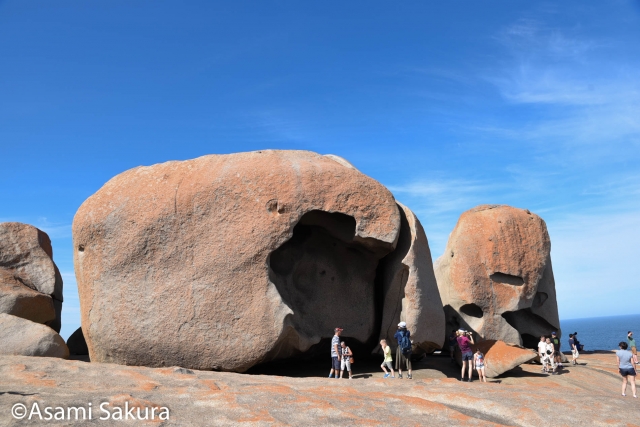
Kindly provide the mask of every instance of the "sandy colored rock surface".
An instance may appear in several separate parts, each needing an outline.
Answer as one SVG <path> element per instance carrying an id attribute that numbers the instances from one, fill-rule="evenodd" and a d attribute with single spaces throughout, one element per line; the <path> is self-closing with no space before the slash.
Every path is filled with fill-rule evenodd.
<path id="1" fill-rule="evenodd" d="M 540 335 L 549 335 L 553 331 L 560 333 L 555 286 L 550 256 L 550 241 L 545 222 L 538 216 L 526 210 L 500 205 L 482 205 L 463 213 L 450 236 L 445 252 L 434 264 L 435 273 L 447 320 L 447 330 L 462 328 L 476 332 L 483 339 L 500 340 L 525 346 L 529 348 L 536 348 Z"/>
<path id="2" fill-rule="evenodd" d="M 375 277 L 378 260 L 395 248 L 401 220 L 395 199 L 385 187 L 336 158 L 303 151 L 269 151 L 207 156 L 191 160 L 135 168 L 114 177 L 80 207 L 73 221 L 74 257 L 81 307 L 82 326 L 92 360 L 144 366 L 180 365 L 185 367 L 242 371 L 262 361 L 293 355 L 331 337 L 335 326 L 345 327 L 344 337 L 356 342 L 374 344 L 379 335 Z"/>
<path id="3" fill-rule="evenodd" d="M 400 321 L 406 322 L 412 338 L 415 353 L 428 352 L 441 348 L 445 332 L 445 319 L 434 273 L 431 255 L 426 234 L 418 219 L 413 212 L 402 204 L 398 204 L 401 216 L 401 231 L 396 250 L 382 260 L 381 267 L 384 306 L 380 339 L 385 339 L 394 348 L 396 341 L 393 337 Z"/>
<path id="4" fill-rule="evenodd" d="M 7 314 L 0 314 L 0 354 L 9 355 L 35 356 L 69 358 L 69 351 L 63 339 L 54 331 L 50 327 L 40 324 L 18 317 Z"/>
<path id="5" fill-rule="evenodd" d="M 53 328 L 56 332 L 60 332 L 60 319 L 63 297 L 63 282 L 59 271 L 53 260 L 53 253 L 50 239 L 46 233 L 30 225 L 16 222 L 5 222 L 0 224 L 0 294 L 1 312 L 16 314 L 38 322 L 46 318 L 50 318 L 50 304 L 36 294 L 27 290 L 30 289 L 51 298 L 55 313 L 53 320 L 48 320 L 47 324 Z"/>
<path id="6" fill-rule="evenodd" d="M 600 426 L 638 426 L 640 407 L 636 399 L 619 396 L 620 377 L 614 373 L 615 355 L 609 352 L 595 355 L 585 354 L 581 358 L 585 365 L 565 369 L 560 376 L 540 375 L 539 365 L 524 365 L 514 375 L 485 383 L 462 383 L 453 378 L 428 378 L 409 380 L 383 380 L 378 372 L 370 379 L 338 380 L 319 378 L 296 378 L 189 370 L 171 367 L 161 368 L 130 367 L 112 364 L 88 363 L 56 359 L 0 356 L 0 425 L 46 425 L 45 422 L 15 422 L 9 412 L 14 404 L 21 403 L 31 408 L 35 401 L 42 406 L 87 406 L 90 401 L 95 409 L 105 401 L 112 408 L 128 404 L 143 407 L 167 407 L 170 411 L 169 420 L 160 425 L 191 426 L 212 425 L 231 426 L 246 425 L 250 426 L 411 425 L 447 426 L 456 425 L 497 426 L 591 425 Z M 122 425 L 121 421 L 99 421 L 100 411 L 94 409 L 92 422 L 71 420 L 63 425 Z M 430 363 L 451 366 L 446 357 L 434 358 Z"/>

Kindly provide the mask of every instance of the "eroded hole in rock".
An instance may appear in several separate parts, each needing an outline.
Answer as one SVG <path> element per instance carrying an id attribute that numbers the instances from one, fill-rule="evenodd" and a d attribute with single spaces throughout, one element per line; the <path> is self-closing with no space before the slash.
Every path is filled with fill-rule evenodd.
<path id="1" fill-rule="evenodd" d="M 381 241 L 379 247 L 370 240 L 364 243 L 354 239 L 356 223 L 354 218 L 345 214 L 311 211 L 303 216 L 294 229 L 292 237 L 269 256 L 270 279 L 275 285 L 282 299 L 294 311 L 289 320 L 292 327 L 278 344 L 268 359 L 317 356 L 327 359 L 334 328 L 338 326 L 344 328 L 343 338 L 352 349 L 358 348 L 361 355 L 369 354 L 376 344 L 380 326 L 380 305 L 376 298 L 380 293 L 377 289 L 376 273 L 379 260 L 390 251 Z M 300 348 L 305 341 L 318 341 L 319 343 L 300 353 Z"/>
<path id="2" fill-rule="evenodd" d="M 548 321 L 532 312 L 530 308 L 515 311 L 502 313 L 502 316 L 511 326 L 519 332 L 523 341 L 523 345 L 528 348 L 537 349 L 537 344 L 541 335 L 550 335 L 552 331 L 556 331 L 560 328 L 549 323 Z M 525 339 L 526 334 L 527 335 L 534 337 L 535 341 L 529 338 Z"/>
<path id="3" fill-rule="evenodd" d="M 460 312 L 461 312 L 466 315 L 477 318 L 482 318 L 484 314 L 482 309 L 478 305 L 471 303 L 470 304 L 466 304 L 460 307 Z"/>
<path id="4" fill-rule="evenodd" d="M 521 286 L 525 283 L 522 277 L 516 276 L 499 272 L 495 272 L 494 274 L 490 275 L 490 278 L 493 282 L 506 284 L 514 286 Z"/>
<path id="5" fill-rule="evenodd" d="M 540 341 L 540 337 L 531 335 L 532 334 L 522 333 L 521 336 L 523 343 L 523 347 L 529 348 L 532 349 L 537 349 L 538 343 Z"/>

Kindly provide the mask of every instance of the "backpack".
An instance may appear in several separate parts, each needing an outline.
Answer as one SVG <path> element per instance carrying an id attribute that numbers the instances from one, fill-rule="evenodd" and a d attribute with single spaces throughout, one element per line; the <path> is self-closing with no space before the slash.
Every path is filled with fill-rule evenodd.
<path id="1" fill-rule="evenodd" d="M 401 349 L 402 353 L 406 355 L 412 353 L 412 344 L 410 339 L 406 331 L 402 331 L 401 333 L 402 337 L 399 344 Z"/>

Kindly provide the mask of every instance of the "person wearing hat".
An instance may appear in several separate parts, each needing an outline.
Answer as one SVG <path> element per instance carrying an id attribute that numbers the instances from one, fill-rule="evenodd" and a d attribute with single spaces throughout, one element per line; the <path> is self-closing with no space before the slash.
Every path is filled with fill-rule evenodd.
<path id="1" fill-rule="evenodd" d="M 407 377 L 408 379 L 412 379 L 411 354 L 411 349 L 410 344 L 408 350 L 403 351 L 402 344 L 405 339 L 410 341 L 410 333 L 405 322 L 400 322 L 398 325 L 398 329 L 394 336 L 397 341 L 398 345 L 396 352 L 396 369 L 398 372 L 398 378 L 402 380 L 402 364 L 404 363 L 408 372 Z"/>
<path id="2" fill-rule="evenodd" d="M 457 333 L 457 340 L 461 353 L 462 364 L 461 375 L 461 381 L 464 381 L 464 377 L 467 364 L 468 362 L 468 382 L 472 382 L 473 359 L 474 355 L 470 345 L 475 344 L 471 332 L 468 332 L 463 329 L 459 329 Z"/>
<path id="3" fill-rule="evenodd" d="M 339 378 L 339 374 L 341 371 L 341 362 L 340 339 L 340 335 L 343 330 L 342 328 L 336 327 L 334 330 L 334 335 L 332 339 L 331 346 L 332 367 L 328 378 L 332 378 L 335 372 L 335 379 Z"/>
<path id="4" fill-rule="evenodd" d="M 561 368 L 563 367 L 562 362 L 560 350 L 561 343 L 559 338 L 555 330 L 552 334 L 551 341 L 554 346 L 554 358 L 557 365 L 557 367 Z"/>

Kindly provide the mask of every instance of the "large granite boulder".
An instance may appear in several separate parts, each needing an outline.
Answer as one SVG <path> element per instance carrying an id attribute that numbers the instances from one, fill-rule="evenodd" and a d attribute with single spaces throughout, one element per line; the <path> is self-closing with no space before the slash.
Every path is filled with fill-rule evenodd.
<path id="1" fill-rule="evenodd" d="M 476 332 L 484 340 L 498 340 L 535 349 L 541 335 L 548 335 L 554 331 L 560 332 L 555 287 L 550 256 L 550 241 L 545 222 L 538 216 L 528 211 L 502 205 L 482 205 L 463 213 L 450 236 L 445 252 L 435 263 L 435 273 L 447 320 L 447 330 L 462 328 Z"/>
<path id="2" fill-rule="evenodd" d="M 50 327 L 8 314 L 2 313 L 0 319 L 0 355 L 12 355 L 33 356 L 69 358 L 69 351 L 62 337 L 55 332 Z"/>
<path id="3" fill-rule="evenodd" d="M 381 262 L 380 274 L 383 285 L 383 307 L 380 339 L 386 339 L 389 344 L 395 345 L 394 335 L 400 321 L 406 322 L 411 334 L 415 354 L 429 353 L 441 347 L 445 337 L 445 319 L 434 273 L 431 255 L 426 234 L 417 217 L 406 207 L 398 202 L 401 219 L 401 228 L 396 250 L 385 257 Z"/>
<path id="4" fill-rule="evenodd" d="M 0 223 L 0 313 L 10 314 L 37 322 L 46 324 L 59 333 L 61 324 L 60 319 L 63 297 L 62 289 L 63 285 L 60 273 L 52 258 L 53 256 L 51 242 L 47 234 L 33 226 L 27 224 L 12 222 Z"/>
<path id="5" fill-rule="evenodd" d="M 81 206 L 73 221 L 74 257 L 81 305 L 82 327 L 92 361 L 152 366 L 177 365 L 192 368 L 243 371 L 260 362 L 296 355 L 331 337 L 336 326 L 344 328 L 344 339 L 374 347 L 380 335 L 382 282 L 378 277 L 378 261 L 394 250 L 400 233 L 401 216 L 392 194 L 380 184 L 360 172 L 342 158 L 301 151 L 269 151 L 205 156 L 197 159 L 135 168 L 113 178 Z M 401 310 L 408 322 L 426 319 L 436 297 L 434 288 L 418 289 L 428 282 L 429 270 L 417 254 L 429 254 L 425 235 L 421 230 L 405 263 L 411 274 Z M 434 340 L 423 325 L 415 325 L 420 343 Z"/>

